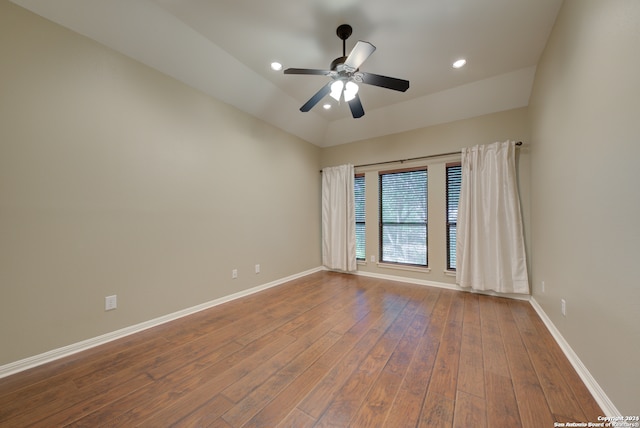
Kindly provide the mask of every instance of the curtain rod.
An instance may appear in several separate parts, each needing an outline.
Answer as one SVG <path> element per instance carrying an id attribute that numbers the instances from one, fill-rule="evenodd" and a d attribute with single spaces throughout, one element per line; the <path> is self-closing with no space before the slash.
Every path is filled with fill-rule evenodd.
<path id="1" fill-rule="evenodd" d="M 410 161 L 427 159 L 436 157 L 440 157 L 458 154 L 462 151 L 458 151 L 438 154 L 423 156 L 397 160 L 387 161 L 366 164 L 356 165 L 353 167 L 355 168 L 382 165 L 392 163 L 402 163 Z M 517 146 L 521 146 L 523 144 L 520 140 L 514 144 Z M 319 171 L 322 172 L 322 170 Z"/>

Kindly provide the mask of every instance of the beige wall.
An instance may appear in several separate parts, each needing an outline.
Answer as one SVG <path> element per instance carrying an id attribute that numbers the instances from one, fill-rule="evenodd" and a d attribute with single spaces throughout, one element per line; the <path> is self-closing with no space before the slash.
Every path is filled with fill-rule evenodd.
<path id="1" fill-rule="evenodd" d="M 0 4 L 0 365 L 109 332 L 320 266 L 319 153 L 320 149 L 202 94 L 174 80 L 5 1 Z M 118 297 L 118 310 L 104 312 L 104 297 L 115 293 Z M 231 280 L 231 270 L 237 267 L 240 278 Z M 255 263 L 261 264 L 262 273 L 254 274 Z"/>
<path id="2" fill-rule="evenodd" d="M 640 3 L 636 0 L 566 0 L 563 6 L 538 67 L 530 104 L 532 134 L 531 157 L 533 278 L 535 298 L 621 413 L 629 416 L 640 413 L 640 285 L 637 268 L 640 257 L 640 195 L 638 184 L 640 180 L 640 73 Z M 567 301 L 566 318 L 560 314 L 560 299 Z M 540 286 L 545 280 L 545 292 Z"/>
<path id="3" fill-rule="evenodd" d="M 460 155 L 406 163 L 359 168 L 355 171 L 365 172 L 366 188 L 366 242 L 367 262 L 358 264 L 360 271 L 378 274 L 406 277 L 423 281 L 455 285 L 455 276 L 446 273 L 446 215 L 445 194 L 446 190 L 445 167 L 447 162 L 460 161 Z M 520 193 L 527 243 L 529 226 L 529 129 L 527 108 L 521 108 L 420 129 L 408 132 L 326 148 L 321 152 L 321 163 L 323 167 L 349 163 L 358 165 L 460 151 L 464 147 L 507 140 L 524 141 L 524 145 L 518 150 L 517 163 Z M 390 268 L 371 261 L 370 256 L 378 257 L 378 171 L 426 164 L 428 168 L 428 236 L 429 272 Z"/>

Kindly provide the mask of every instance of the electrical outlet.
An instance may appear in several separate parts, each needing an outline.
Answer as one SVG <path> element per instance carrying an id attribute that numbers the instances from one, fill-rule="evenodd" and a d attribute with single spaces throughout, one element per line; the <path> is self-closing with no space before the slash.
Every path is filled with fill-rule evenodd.
<path id="1" fill-rule="evenodd" d="M 111 296 L 106 296 L 105 299 L 105 311 L 115 310 L 117 307 L 117 295 L 113 295 Z"/>
<path id="2" fill-rule="evenodd" d="M 566 317 L 566 303 L 565 299 L 561 299 L 561 311 L 562 315 Z"/>
<path id="3" fill-rule="evenodd" d="M 542 293 L 545 293 L 545 281 L 543 281 L 545 280 L 541 281 L 541 289 Z"/>
<path id="4" fill-rule="evenodd" d="M 238 276 L 238 271 L 237 269 L 233 269 L 232 272 L 232 279 L 236 279 Z"/>
<path id="5" fill-rule="evenodd" d="M 371 255 L 370 257 L 370 261 L 373 263 L 375 263 L 375 255 Z"/>
<path id="6" fill-rule="evenodd" d="M 255 273 L 258 274 L 260 273 L 260 264 L 256 264 L 255 267 Z"/>

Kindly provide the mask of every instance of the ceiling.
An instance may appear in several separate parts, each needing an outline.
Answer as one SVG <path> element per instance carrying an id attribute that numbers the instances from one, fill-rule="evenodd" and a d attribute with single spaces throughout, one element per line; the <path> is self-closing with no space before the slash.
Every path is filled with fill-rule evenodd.
<path id="1" fill-rule="evenodd" d="M 326 147 L 528 105 L 536 65 L 563 0 L 313 0 L 11 0 L 16 4 L 97 41 L 316 145 Z M 347 41 L 347 55 L 358 39 L 372 43 L 378 48 L 361 67 L 362 71 L 410 80 L 410 89 L 404 93 L 362 84 L 359 94 L 366 113 L 361 119 L 353 119 L 347 105 L 333 102 L 333 108 L 324 111 L 321 102 L 306 114 L 298 109 L 330 79 L 326 76 L 288 75 L 270 70 L 270 62 L 279 61 L 286 67 L 328 69 L 331 60 L 342 55 L 342 41 L 336 36 L 336 28 L 344 22 L 353 26 L 353 34 Z M 452 61 L 467 58 L 468 64 L 460 69 L 451 68 Z"/>

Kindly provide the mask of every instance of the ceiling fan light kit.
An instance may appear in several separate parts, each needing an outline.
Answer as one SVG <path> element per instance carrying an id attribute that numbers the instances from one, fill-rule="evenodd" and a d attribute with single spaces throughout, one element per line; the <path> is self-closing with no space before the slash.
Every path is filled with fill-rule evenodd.
<path id="1" fill-rule="evenodd" d="M 353 100 L 357 94 L 359 89 L 358 85 L 352 81 L 347 81 L 346 83 L 342 80 L 334 80 L 331 84 L 331 89 L 330 96 L 339 102 L 341 100 L 341 96 L 346 102 Z"/>
<path id="2" fill-rule="evenodd" d="M 359 89 L 358 83 L 362 83 L 394 90 L 404 92 L 409 88 L 409 81 L 370 73 L 360 72 L 359 68 L 376 49 L 370 42 L 358 41 L 348 56 L 346 56 L 346 40 L 352 35 L 352 26 L 344 24 L 337 28 L 336 33 L 343 43 L 343 56 L 332 61 L 329 70 L 292 68 L 285 69 L 283 74 L 316 75 L 330 76 L 332 80 L 324 86 L 315 94 L 299 109 L 303 112 L 308 112 L 322 99 L 328 94 L 338 102 L 342 99 L 348 103 L 353 117 L 358 118 L 364 116 L 364 110 L 358 93 Z"/>

